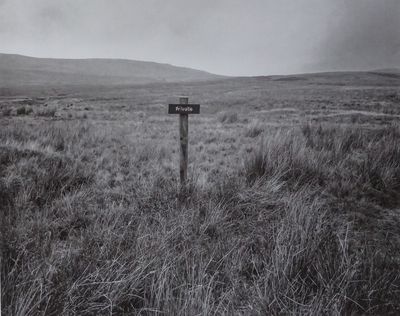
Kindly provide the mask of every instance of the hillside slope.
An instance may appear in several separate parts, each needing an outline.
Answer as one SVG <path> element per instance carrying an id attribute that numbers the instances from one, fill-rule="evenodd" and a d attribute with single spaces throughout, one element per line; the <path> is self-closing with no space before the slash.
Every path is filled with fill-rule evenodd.
<path id="1" fill-rule="evenodd" d="M 14 87 L 30 85 L 108 85 L 137 84 L 159 82 L 182 82 L 199 81 L 217 79 L 222 77 L 207 72 L 193 69 L 152 62 L 116 59 L 60 59 L 36 58 L 18 55 L 4 54 L 0 54 L 0 87 Z"/>

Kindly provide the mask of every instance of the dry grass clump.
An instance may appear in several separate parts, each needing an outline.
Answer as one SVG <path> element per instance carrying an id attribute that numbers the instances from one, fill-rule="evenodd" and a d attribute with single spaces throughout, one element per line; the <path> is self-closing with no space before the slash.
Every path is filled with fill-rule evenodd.
<path id="1" fill-rule="evenodd" d="M 19 107 L 18 107 L 16 111 L 16 114 L 19 115 L 27 115 L 27 109 L 23 106 Z"/>
<path id="2" fill-rule="evenodd" d="M 8 117 L 12 115 L 12 109 L 10 106 L 9 108 L 5 108 L 2 110 L 2 114 L 4 117 Z"/>
<path id="3" fill-rule="evenodd" d="M 55 107 L 48 107 L 46 108 L 42 108 L 38 110 L 35 114 L 38 116 L 43 117 L 55 117 L 57 110 Z"/>
<path id="4" fill-rule="evenodd" d="M 262 123 L 261 123 L 257 120 L 253 120 L 247 127 L 244 134 L 247 137 L 254 138 L 258 136 L 263 133 L 265 129 Z"/>
<path id="5" fill-rule="evenodd" d="M 325 264 L 339 275 L 324 279 L 332 281 L 339 277 L 341 284 L 336 290 L 336 295 L 342 291 L 344 300 L 342 308 L 334 312 L 340 313 L 356 310 L 373 314 L 391 310 L 399 310 L 395 297 L 399 294 L 399 279 L 396 271 L 400 268 L 398 260 L 390 255 L 400 250 L 398 235 L 399 231 L 394 225 L 399 225 L 399 216 L 386 217 L 390 210 L 398 208 L 400 199 L 400 149 L 398 142 L 400 129 L 396 127 L 377 130 L 366 130 L 354 128 L 325 128 L 321 126 L 304 126 L 302 135 L 293 131 L 277 134 L 267 139 L 261 148 L 246 164 L 246 176 L 249 183 L 257 183 L 271 179 L 279 181 L 291 192 L 298 192 L 309 186 L 325 202 L 324 213 L 327 217 L 325 224 L 330 228 L 318 238 L 332 238 L 322 249 L 332 251 L 335 240 L 339 243 L 335 254 L 317 254 L 318 265 Z M 317 269 L 306 276 L 321 275 L 321 270 Z M 388 245 L 386 233 L 396 240 Z M 335 266 L 335 259 L 342 261 L 339 266 Z M 384 233 L 385 227 L 391 228 Z M 345 233 L 340 227 L 346 227 Z M 322 309 L 316 313 L 325 313 Z M 313 269 L 311 264 L 307 269 Z M 313 279 L 312 284 L 318 284 Z"/>
<path id="6" fill-rule="evenodd" d="M 14 113 L 18 116 L 22 116 L 29 115 L 34 112 L 33 111 L 32 107 L 28 106 L 18 106 Z M 3 116 L 12 116 L 13 114 L 13 108 L 9 107 L 11 108 L 4 108 L 2 112 Z"/>
<path id="7" fill-rule="evenodd" d="M 266 139 L 257 153 L 246 162 L 246 176 L 250 183 L 260 177 L 273 177 L 278 176 L 289 185 L 296 186 L 308 184 L 319 187 L 339 198 L 352 197 L 363 198 L 385 205 L 396 204 L 399 197 L 398 191 L 400 183 L 400 148 L 398 141 L 400 136 L 398 128 L 387 128 L 383 130 L 364 130 L 360 128 L 323 128 L 319 126 L 307 127 L 302 128 L 302 134 L 293 131 L 279 132 L 273 136 Z"/>
<path id="8" fill-rule="evenodd" d="M 228 176 L 220 175 L 210 187 L 197 188 L 194 181 L 185 193 L 179 196 L 175 177 L 165 169 L 158 167 L 160 161 L 168 158 L 160 147 L 151 143 L 130 143 L 130 135 L 103 125 L 98 127 L 86 122 L 76 124 L 51 122 L 50 126 L 42 126 L 30 133 L 21 125 L 0 130 L 0 179 L 2 312 L 7 315 L 68 314 L 91 315 L 116 314 L 218 315 L 267 314 L 397 314 L 400 310 L 398 299 L 400 285 L 398 256 L 400 245 L 398 238 L 399 217 L 396 211 L 399 199 L 400 151 L 398 140 L 400 131 L 397 127 L 371 130 L 333 128 L 309 126 L 301 130 L 281 131 L 267 137 L 257 151 L 246 159 L 245 168 Z"/>
<path id="9" fill-rule="evenodd" d="M 218 114 L 218 118 L 219 122 L 224 123 L 230 124 L 238 122 L 239 118 L 239 116 L 237 112 L 229 111 L 223 111 L 225 112 L 221 112 Z"/>

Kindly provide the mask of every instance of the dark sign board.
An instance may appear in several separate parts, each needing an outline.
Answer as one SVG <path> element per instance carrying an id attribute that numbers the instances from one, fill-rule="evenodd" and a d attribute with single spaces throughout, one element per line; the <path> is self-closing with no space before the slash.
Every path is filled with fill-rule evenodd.
<path id="1" fill-rule="evenodd" d="M 200 104 L 169 104 L 168 113 L 169 114 L 200 114 Z"/>

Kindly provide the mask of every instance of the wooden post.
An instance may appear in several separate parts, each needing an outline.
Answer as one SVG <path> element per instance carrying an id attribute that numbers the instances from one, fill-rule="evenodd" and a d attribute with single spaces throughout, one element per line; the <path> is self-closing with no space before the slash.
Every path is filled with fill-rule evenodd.
<path id="1" fill-rule="evenodd" d="M 179 123 L 180 145 L 180 168 L 179 166 L 180 174 L 180 178 L 181 190 L 185 188 L 187 183 L 188 155 L 188 118 L 189 114 L 200 114 L 200 104 L 188 104 L 188 97 L 179 97 L 179 104 L 168 104 L 168 114 L 179 114 Z"/>
<path id="2" fill-rule="evenodd" d="M 180 141 L 180 178 L 181 188 L 185 187 L 187 180 L 188 157 L 188 114 L 179 114 L 179 119 Z M 180 97 L 179 100 L 181 105 L 188 105 L 188 97 Z"/>

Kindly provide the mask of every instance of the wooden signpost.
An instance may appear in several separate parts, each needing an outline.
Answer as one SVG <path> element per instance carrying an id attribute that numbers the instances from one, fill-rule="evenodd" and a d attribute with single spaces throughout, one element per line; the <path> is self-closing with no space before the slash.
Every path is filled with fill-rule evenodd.
<path id="1" fill-rule="evenodd" d="M 179 120 L 180 142 L 180 179 L 181 187 L 184 187 L 187 181 L 188 154 L 188 114 L 200 114 L 200 104 L 188 104 L 188 97 L 179 97 L 179 104 L 169 104 L 168 114 L 179 114 Z"/>

